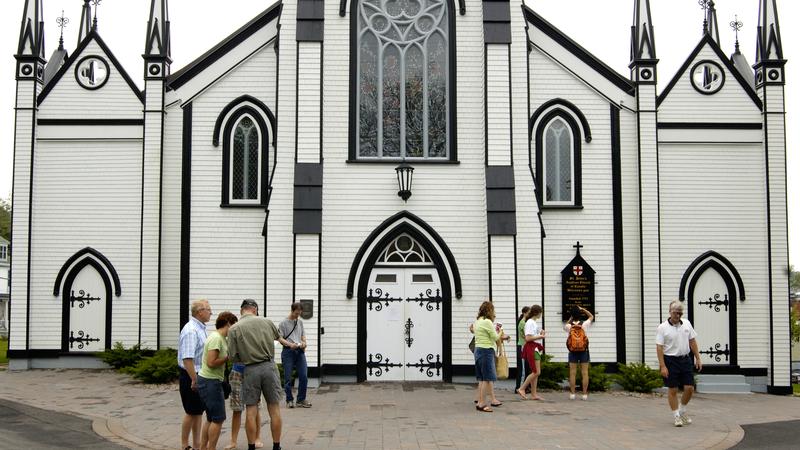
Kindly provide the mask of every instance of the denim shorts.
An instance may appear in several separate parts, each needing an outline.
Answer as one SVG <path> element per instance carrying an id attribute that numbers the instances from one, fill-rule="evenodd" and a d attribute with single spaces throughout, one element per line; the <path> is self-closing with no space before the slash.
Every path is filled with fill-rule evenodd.
<path id="1" fill-rule="evenodd" d="M 484 348 L 476 347 L 474 356 L 475 358 L 475 367 L 476 379 L 479 381 L 488 381 L 492 382 L 497 381 L 495 362 L 495 351 L 491 348 Z"/>
<path id="2" fill-rule="evenodd" d="M 193 390 L 191 387 L 192 382 L 191 378 L 185 369 L 180 368 L 179 381 L 179 389 L 184 412 L 189 415 L 202 415 L 205 410 L 205 407 L 203 402 L 197 391 Z"/>
<path id="3" fill-rule="evenodd" d="M 668 370 L 668 377 L 664 378 L 664 385 L 670 388 L 676 388 L 684 386 L 694 385 L 693 369 L 694 369 L 692 354 L 691 353 L 683 356 L 673 356 L 665 355 L 664 358 L 665 365 Z"/>
<path id="4" fill-rule="evenodd" d="M 222 381 L 215 379 L 208 379 L 198 375 L 197 378 L 198 391 L 205 405 L 207 418 L 209 422 L 221 423 L 225 421 L 226 417 L 224 393 L 222 387 Z"/>
<path id="5" fill-rule="evenodd" d="M 568 363 L 589 363 L 590 359 L 589 350 L 581 351 L 576 352 L 570 351 L 568 355 Z"/>

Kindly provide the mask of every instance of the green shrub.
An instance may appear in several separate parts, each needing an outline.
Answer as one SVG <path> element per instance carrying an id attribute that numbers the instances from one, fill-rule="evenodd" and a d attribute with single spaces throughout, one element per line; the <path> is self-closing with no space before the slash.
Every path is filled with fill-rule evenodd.
<path id="1" fill-rule="evenodd" d="M 141 349 L 140 345 L 137 344 L 126 350 L 121 342 L 116 342 L 112 348 L 105 351 L 100 354 L 101 360 L 107 364 L 118 370 L 123 368 L 135 366 L 143 357 L 152 356 L 154 352 L 148 349 Z"/>
<path id="2" fill-rule="evenodd" d="M 177 352 L 175 349 L 167 348 L 156 351 L 153 356 L 145 357 L 138 362 L 135 366 L 123 368 L 122 371 L 129 374 L 145 383 L 168 383 L 178 378 L 179 371 L 177 360 Z"/>
<path id="3" fill-rule="evenodd" d="M 553 355 L 543 354 L 542 357 L 541 373 L 538 380 L 538 387 L 542 389 L 554 389 L 558 390 L 562 389 L 561 383 L 568 378 L 568 367 L 566 363 L 551 362 L 552 356 Z"/>
<path id="4" fill-rule="evenodd" d="M 612 377 L 606 373 L 606 366 L 603 364 L 598 364 L 589 366 L 589 390 L 593 392 L 606 391 L 610 388 L 612 381 Z M 576 388 L 580 388 L 582 385 L 582 375 L 580 365 L 576 366 Z"/>
<path id="5" fill-rule="evenodd" d="M 8 363 L 7 353 L 8 349 L 8 339 L 4 338 L 0 338 L 0 364 L 3 364 Z"/>
<path id="6" fill-rule="evenodd" d="M 632 363 L 627 365 L 619 364 L 619 373 L 616 377 L 616 380 L 625 390 L 634 392 L 649 393 L 655 389 L 663 386 L 663 379 L 659 371 L 652 369 L 644 363 Z"/>

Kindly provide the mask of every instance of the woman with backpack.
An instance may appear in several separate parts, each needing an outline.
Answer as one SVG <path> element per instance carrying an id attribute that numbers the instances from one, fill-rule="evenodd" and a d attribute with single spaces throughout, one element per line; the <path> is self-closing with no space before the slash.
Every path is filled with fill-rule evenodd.
<path id="1" fill-rule="evenodd" d="M 576 374 L 578 363 L 581 367 L 582 383 L 582 400 L 588 400 L 589 374 L 589 364 L 590 362 L 588 338 L 586 333 L 593 322 L 594 317 L 592 313 L 583 307 L 576 307 L 572 309 L 571 314 L 563 329 L 568 333 L 567 343 L 569 368 L 570 400 L 575 400 L 576 396 Z"/>
<path id="2" fill-rule="evenodd" d="M 537 321 L 541 316 L 543 312 L 543 308 L 539 305 L 532 305 L 525 317 L 526 322 L 524 332 L 526 342 L 522 350 L 521 356 L 526 365 L 526 372 L 529 373 L 524 382 L 517 391 L 522 398 L 528 400 L 526 389 L 530 386 L 533 400 L 544 400 L 537 394 L 538 378 L 541 371 L 541 361 L 544 348 L 541 342 L 545 337 L 545 330 L 538 325 Z"/>

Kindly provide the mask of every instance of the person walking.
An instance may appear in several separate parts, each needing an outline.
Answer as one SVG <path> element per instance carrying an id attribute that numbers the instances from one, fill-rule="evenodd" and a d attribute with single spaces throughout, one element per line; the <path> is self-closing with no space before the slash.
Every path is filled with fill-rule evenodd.
<path id="1" fill-rule="evenodd" d="M 201 446 L 201 439 L 202 415 L 205 409 L 203 402 L 197 391 L 197 372 L 202 366 L 203 349 L 207 336 L 205 323 L 209 321 L 211 316 L 211 307 L 206 299 L 193 301 L 190 308 L 191 317 L 181 330 L 178 345 L 179 389 L 183 408 L 185 413 L 181 424 L 181 448 L 185 450 L 199 450 Z M 190 433 L 192 437 L 192 446 L 188 444 Z"/>
<path id="2" fill-rule="evenodd" d="M 516 347 L 517 353 L 516 352 L 517 360 L 517 369 L 515 389 L 518 389 L 525 378 L 524 362 L 522 358 L 522 349 L 525 344 L 525 335 L 524 331 L 525 327 L 525 317 L 530 308 L 526 306 L 523 307 L 519 316 L 517 319 L 517 343 Z"/>
<path id="3" fill-rule="evenodd" d="M 493 322 L 495 318 L 495 310 L 491 301 L 484 301 L 480 306 L 477 317 L 472 327 L 475 337 L 475 369 L 478 382 L 478 392 L 476 410 L 483 412 L 493 412 L 492 406 L 501 406 L 501 402 L 492 402 L 491 406 L 484 401 L 487 394 L 493 398 L 493 382 L 497 380 L 495 362 L 495 353 L 498 345 L 504 337 L 502 328 L 496 328 Z"/>
<path id="4" fill-rule="evenodd" d="M 531 399 L 536 400 L 544 400 L 537 392 L 539 374 L 541 373 L 541 361 L 544 348 L 540 341 L 543 341 L 546 335 L 545 330 L 540 328 L 537 321 L 541 316 L 543 312 L 543 308 L 539 305 L 532 305 L 526 316 L 525 333 L 526 344 L 523 346 L 522 356 L 526 363 L 526 370 L 529 374 L 517 392 L 523 399 L 529 399 L 525 391 L 530 385 L 531 389 Z"/>
<path id="5" fill-rule="evenodd" d="M 302 408 L 308 408 L 312 406 L 306 399 L 308 381 L 307 376 L 307 364 L 305 352 L 308 345 L 304 331 L 303 321 L 299 318 L 303 308 L 301 303 L 296 302 L 291 305 L 289 316 L 280 322 L 278 328 L 283 338 L 290 343 L 297 344 L 297 348 L 284 347 L 281 353 L 281 357 L 284 373 L 284 388 L 286 395 L 286 403 L 289 408 L 296 406 Z M 293 399 L 293 389 L 294 381 L 292 377 L 293 370 L 297 371 L 298 384 L 297 403 Z"/>
<path id="6" fill-rule="evenodd" d="M 576 396 L 576 378 L 577 366 L 580 364 L 582 378 L 582 400 L 588 400 L 589 374 L 590 357 L 589 353 L 588 338 L 586 333 L 593 322 L 594 317 L 592 313 L 583 307 L 577 307 L 572 309 L 571 314 L 564 326 L 568 336 L 567 343 L 568 352 L 570 393 L 570 400 L 575 400 Z"/>
<path id="7" fill-rule="evenodd" d="M 231 439 L 228 445 L 222 448 L 225 450 L 232 450 L 237 448 L 238 436 L 241 426 L 241 417 L 245 407 L 242 398 L 242 383 L 244 376 L 245 365 L 241 363 L 233 363 L 229 375 L 229 379 L 231 390 L 229 402 L 232 413 L 231 428 Z M 255 445 L 256 449 L 264 447 L 261 438 L 261 429 L 260 400 L 256 409 L 256 434 Z"/>
<path id="8" fill-rule="evenodd" d="M 216 331 L 210 334 L 205 342 L 203 352 L 202 365 L 197 378 L 198 392 L 206 408 L 207 424 L 204 430 L 201 448 L 205 450 L 215 450 L 220 434 L 222 426 L 226 418 L 224 393 L 222 385 L 224 378 L 225 366 L 229 358 L 226 337 L 231 326 L 238 321 L 235 315 L 226 311 L 218 315 L 215 323 Z"/>
<path id="9" fill-rule="evenodd" d="M 263 395 L 266 399 L 274 450 L 280 450 L 282 423 L 280 411 L 281 386 L 274 360 L 274 341 L 279 341 L 282 345 L 294 348 L 299 346 L 283 339 L 274 323 L 267 318 L 257 316 L 258 306 L 254 299 L 244 299 L 241 305 L 241 318 L 238 324 L 230 330 L 228 337 L 229 352 L 234 362 L 245 364 L 242 394 L 246 410 L 246 433 L 248 441 L 248 450 L 256 450 L 257 413 L 259 398 Z"/>
<path id="10" fill-rule="evenodd" d="M 686 407 L 691 399 L 694 391 L 693 366 L 692 356 L 694 356 L 694 366 L 698 371 L 702 371 L 702 363 L 696 339 L 697 335 L 690 322 L 682 317 L 684 310 L 681 301 L 672 301 L 669 306 L 669 316 L 667 320 L 659 325 L 656 332 L 656 348 L 660 371 L 668 390 L 668 402 L 674 417 L 674 426 L 681 427 L 692 423 L 691 419 L 686 412 Z M 677 392 L 682 385 L 683 393 L 679 403 Z"/>

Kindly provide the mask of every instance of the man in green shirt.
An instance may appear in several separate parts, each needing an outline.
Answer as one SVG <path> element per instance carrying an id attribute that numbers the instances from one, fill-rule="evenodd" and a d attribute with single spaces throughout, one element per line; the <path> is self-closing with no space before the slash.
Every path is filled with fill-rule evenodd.
<path id="1" fill-rule="evenodd" d="M 273 450 L 280 450 L 280 442 L 282 425 L 279 402 L 282 396 L 282 391 L 278 373 L 274 361 L 274 341 L 278 341 L 286 347 L 297 348 L 297 344 L 286 341 L 280 334 L 273 322 L 266 318 L 258 316 L 258 305 L 253 299 L 245 299 L 241 305 L 241 319 L 230 331 L 228 335 L 229 354 L 234 362 L 246 364 L 242 386 L 242 400 L 246 407 L 246 432 L 249 450 L 255 450 L 257 406 L 261 394 L 265 397 L 270 418 L 270 426 L 273 439 Z"/>

